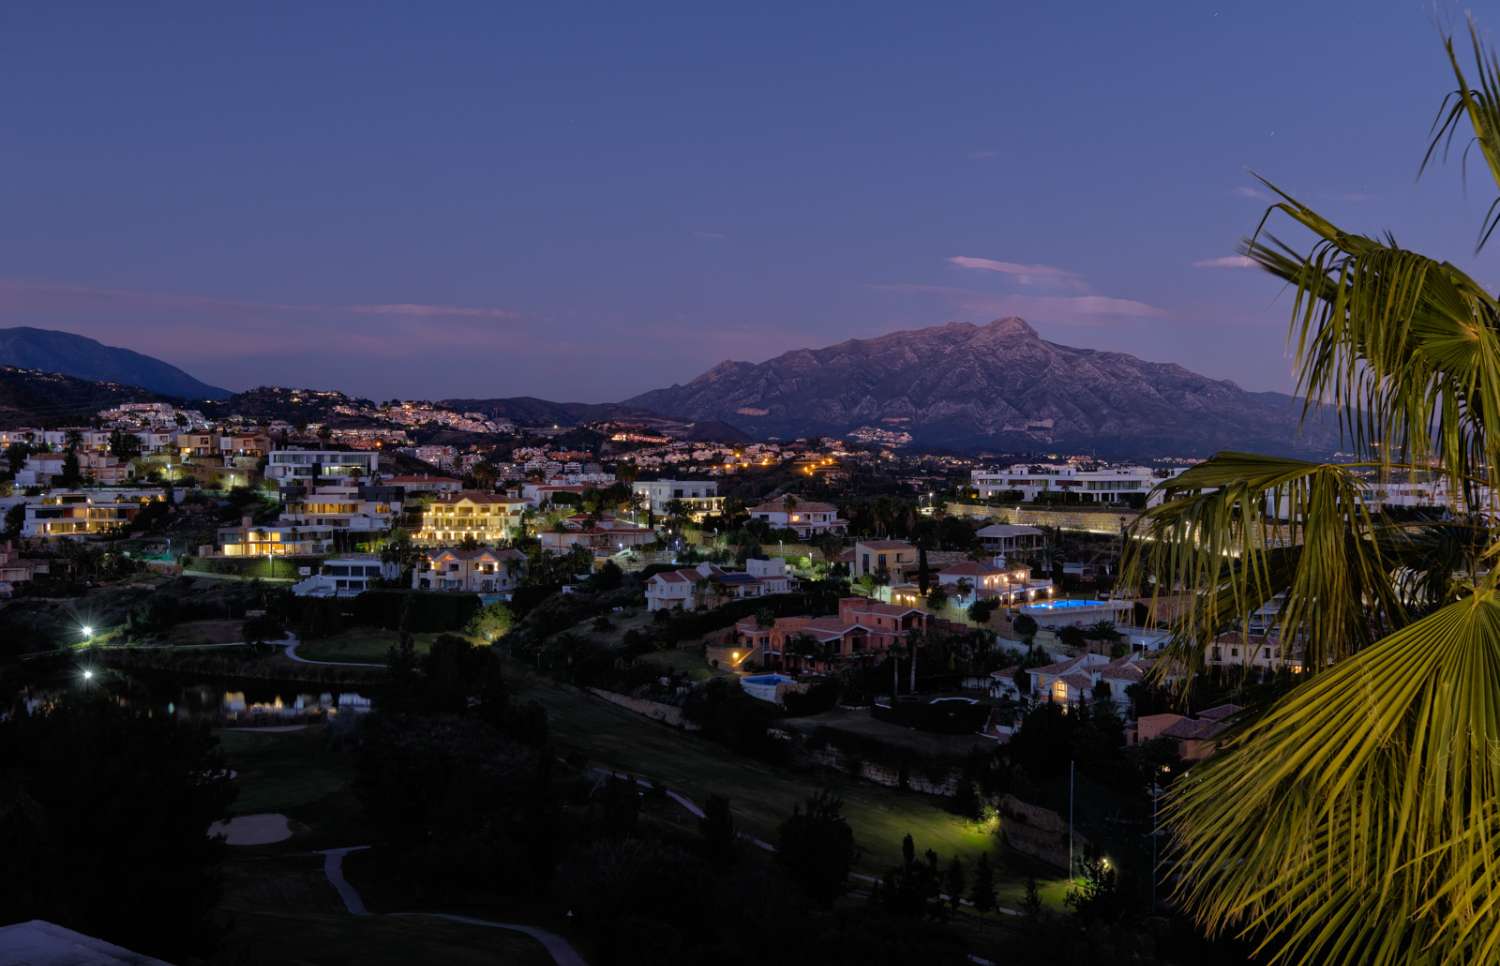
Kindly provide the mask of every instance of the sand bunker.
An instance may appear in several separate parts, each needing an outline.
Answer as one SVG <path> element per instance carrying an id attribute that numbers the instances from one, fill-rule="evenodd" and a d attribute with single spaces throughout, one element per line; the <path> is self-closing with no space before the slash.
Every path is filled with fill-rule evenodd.
<path id="1" fill-rule="evenodd" d="M 209 834 L 223 836 L 229 846 L 249 846 L 275 843 L 289 839 L 292 834 L 288 818 L 279 812 L 234 817 L 226 821 L 213 823 L 209 829 Z"/>

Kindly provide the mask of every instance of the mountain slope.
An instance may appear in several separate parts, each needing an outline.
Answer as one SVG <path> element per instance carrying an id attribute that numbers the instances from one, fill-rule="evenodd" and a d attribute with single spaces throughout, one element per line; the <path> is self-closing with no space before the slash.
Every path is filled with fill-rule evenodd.
<path id="1" fill-rule="evenodd" d="M 96 340 L 66 332 L 28 327 L 0 328 L 0 365 L 54 372 L 85 379 L 140 387 L 161 394 L 189 400 L 220 399 L 229 396 L 228 391 L 205 384 L 178 368 L 160 360 L 126 349 L 104 345 Z"/>
<path id="2" fill-rule="evenodd" d="M 166 401 L 166 397 L 132 386 L 83 379 L 56 373 L 0 365 L 0 426 L 52 428 L 85 424 L 99 411 L 126 402 Z"/>
<path id="3" fill-rule="evenodd" d="M 1281 393 L 1247 392 L 1231 382 L 1207 378 L 1173 364 L 1153 363 L 1126 354 L 1074 348 L 1043 340 L 1024 320 L 1009 317 L 981 326 L 959 323 L 848 341 L 821 349 L 794 350 L 763 363 L 723 362 L 687 384 L 645 393 L 621 403 L 680 418 L 724 420 L 755 435 L 839 434 L 864 425 L 909 432 L 920 445 L 1019 451 L 1055 448 L 1111 455 L 1196 455 L 1227 448 L 1289 452 L 1326 452 L 1337 446 L 1337 432 L 1328 421 L 1316 420 L 1298 434 L 1299 401 Z"/>

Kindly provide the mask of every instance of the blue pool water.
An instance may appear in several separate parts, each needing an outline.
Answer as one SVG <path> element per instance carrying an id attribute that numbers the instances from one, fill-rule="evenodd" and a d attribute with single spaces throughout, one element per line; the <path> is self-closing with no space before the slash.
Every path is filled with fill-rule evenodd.
<path id="1" fill-rule="evenodd" d="M 1050 610 L 1060 610 L 1073 608 L 1109 606 L 1112 602 L 1103 600 L 1058 599 L 1050 601 L 1024 604 L 1026 609 Z"/>
<path id="2" fill-rule="evenodd" d="M 771 687 L 786 683 L 794 683 L 795 679 L 790 677 L 778 674 L 767 674 L 742 678 L 742 684 Z"/>

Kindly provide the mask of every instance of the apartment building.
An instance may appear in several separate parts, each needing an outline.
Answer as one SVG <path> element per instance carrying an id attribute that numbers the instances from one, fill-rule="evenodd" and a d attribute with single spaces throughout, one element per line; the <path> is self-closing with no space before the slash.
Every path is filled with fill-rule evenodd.
<path id="1" fill-rule="evenodd" d="M 856 579 L 867 576 L 899 582 L 907 570 L 918 567 L 918 553 L 916 548 L 906 541 L 892 540 L 862 540 L 855 543 L 850 569 L 852 578 Z"/>
<path id="2" fill-rule="evenodd" d="M 421 522 L 413 537 L 414 541 L 428 546 L 452 546 L 471 539 L 481 544 L 497 544 L 523 535 L 523 516 L 528 507 L 527 500 L 481 491 L 462 491 L 456 494 L 441 496 L 422 508 Z"/>

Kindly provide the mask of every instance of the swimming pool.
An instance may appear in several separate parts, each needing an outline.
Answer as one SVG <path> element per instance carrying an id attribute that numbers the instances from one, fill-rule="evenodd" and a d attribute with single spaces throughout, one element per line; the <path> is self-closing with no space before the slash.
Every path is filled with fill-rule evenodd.
<path id="1" fill-rule="evenodd" d="M 743 690 L 752 697 L 772 703 L 780 704 L 779 690 L 781 685 L 795 683 L 795 678 L 773 673 L 744 677 L 739 680 Z"/>
<path id="2" fill-rule="evenodd" d="M 1044 602 L 1027 603 L 1022 608 L 1026 610 L 1058 610 L 1082 608 L 1095 608 L 1116 606 L 1115 602 L 1104 600 L 1066 599 L 1058 599 Z"/>

